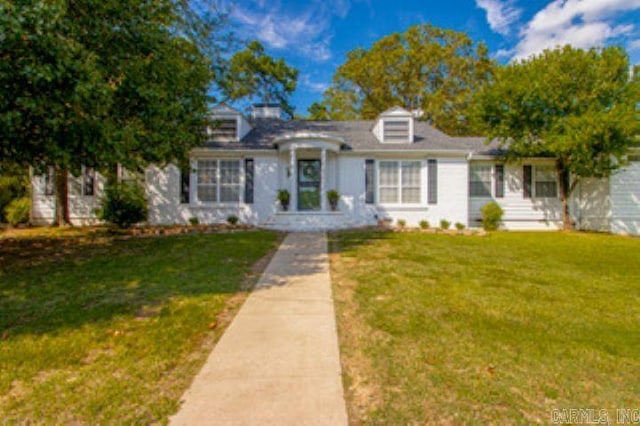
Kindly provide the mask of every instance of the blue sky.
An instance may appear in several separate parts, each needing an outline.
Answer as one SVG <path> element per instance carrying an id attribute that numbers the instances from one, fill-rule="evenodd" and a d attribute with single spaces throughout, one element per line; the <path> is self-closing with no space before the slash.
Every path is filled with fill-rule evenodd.
<path id="1" fill-rule="evenodd" d="M 260 40 L 272 56 L 281 57 L 300 70 L 297 90 L 293 98 L 297 113 L 303 115 L 311 103 L 321 99 L 322 92 L 328 86 L 337 67 L 344 62 L 346 53 L 357 47 L 368 47 L 381 37 L 396 32 L 402 32 L 412 25 L 424 23 L 465 32 L 473 39 L 487 44 L 493 57 L 503 63 L 540 52 L 544 48 L 567 44 L 582 48 L 615 44 L 624 46 L 630 54 L 632 63 L 640 63 L 640 0 L 421 0 L 317 0 L 303 1 L 281 0 L 238 0 L 231 7 L 231 21 L 239 35 Z"/>

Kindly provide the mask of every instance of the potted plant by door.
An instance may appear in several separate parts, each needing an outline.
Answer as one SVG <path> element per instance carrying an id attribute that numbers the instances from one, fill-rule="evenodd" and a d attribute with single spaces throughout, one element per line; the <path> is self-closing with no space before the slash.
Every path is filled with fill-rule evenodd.
<path id="1" fill-rule="evenodd" d="M 337 209 L 340 196 L 339 192 L 335 190 L 328 190 L 326 194 L 332 211 L 336 211 Z"/>
<path id="2" fill-rule="evenodd" d="M 283 211 L 288 211 L 290 199 L 290 194 L 288 190 L 284 189 L 279 189 L 277 195 L 277 200 L 279 201 Z"/>

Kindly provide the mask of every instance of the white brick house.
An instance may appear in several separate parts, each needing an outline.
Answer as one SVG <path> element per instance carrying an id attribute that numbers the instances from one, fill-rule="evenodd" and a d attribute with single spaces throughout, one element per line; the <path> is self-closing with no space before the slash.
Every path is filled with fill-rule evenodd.
<path id="1" fill-rule="evenodd" d="M 552 159 L 534 158 L 518 164 L 501 164 L 496 145 L 486 145 L 483 138 L 451 137 L 414 118 L 411 112 L 393 107 L 373 121 L 327 121 L 281 120 L 278 106 L 255 105 L 251 119 L 226 106 L 215 107 L 213 114 L 219 123 L 205 146 L 192 151 L 189 169 L 148 167 L 144 176 L 150 211 L 149 222 L 155 224 L 186 223 L 195 216 L 201 223 L 223 222 L 231 215 L 237 215 L 241 222 L 278 229 L 334 229 L 376 224 L 380 219 L 405 220 L 408 226 L 415 226 L 423 219 L 437 226 L 442 219 L 470 227 L 478 226 L 481 206 L 491 201 L 497 201 L 505 211 L 503 225 L 505 229 L 556 229 L 561 227 L 561 204 Z M 577 188 L 571 201 L 571 212 L 579 228 L 640 234 L 640 163 L 635 155 L 630 164 L 608 179 L 587 181 Z M 70 203 L 72 220 L 81 223 L 95 221 L 93 211 L 102 192 L 103 180 L 100 176 L 85 176 L 70 180 Z M 33 178 L 33 222 L 46 223 L 52 221 L 54 198 L 43 176 Z M 286 189 L 291 195 L 289 211 L 283 212 L 276 198 L 279 189 Z M 325 193 L 336 189 L 341 195 L 337 211 L 330 209 Z"/>

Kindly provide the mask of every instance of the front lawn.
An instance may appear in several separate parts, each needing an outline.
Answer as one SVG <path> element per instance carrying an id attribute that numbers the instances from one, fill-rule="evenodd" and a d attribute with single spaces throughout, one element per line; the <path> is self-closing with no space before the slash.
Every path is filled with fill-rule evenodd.
<path id="1" fill-rule="evenodd" d="M 136 238 L 113 238 L 103 231 L 87 232 L 77 228 L 68 232 L 49 232 L 42 236 L 26 230 L 20 238 L 0 238 L 0 416 L 7 423 L 78 424 L 146 424 L 165 421 L 179 406 L 179 399 L 242 301 L 247 287 L 253 284 L 260 271 L 253 265 L 276 247 L 278 236 L 272 232 L 256 231 Z"/>
<path id="2" fill-rule="evenodd" d="M 494 233 L 487 236 L 465 236 L 359 231 L 331 235 L 331 264 L 346 390 L 351 423 L 401 424 L 416 423 L 509 423 L 552 422 L 552 409 L 588 408 L 609 410 L 609 420 L 615 422 L 616 408 L 640 409 L 640 239 L 581 233 Z"/>

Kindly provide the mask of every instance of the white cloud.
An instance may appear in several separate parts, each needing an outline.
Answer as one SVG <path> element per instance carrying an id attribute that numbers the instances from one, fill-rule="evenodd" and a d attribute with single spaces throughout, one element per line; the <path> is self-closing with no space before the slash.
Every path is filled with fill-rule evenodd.
<path id="1" fill-rule="evenodd" d="M 327 82 L 321 82 L 313 81 L 309 75 L 303 74 L 300 78 L 300 83 L 310 91 L 317 93 L 322 93 L 328 89 L 329 85 Z"/>
<path id="2" fill-rule="evenodd" d="M 316 0 L 308 3 L 302 8 L 293 9 L 289 7 L 284 7 L 277 1 L 266 2 L 259 0 L 254 0 L 250 6 L 235 5 L 231 13 L 231 19 L 239 25 L 242 34 L 248 38 L 256 38 L 271 48 L 280 50 L 289 49 L 309 59 L 321 62 L 331 58 L 330 42 L 332 35 L 330 29 L 331 19 L 335 16 L 342 18 L 346 17 L 350 9 L 350 0 L 334 0 L 326 1 Z"/>
<path id="3" fill-rule="evenodd" d="M 504 36 L 509 34 L 511 25 L 517 21 L 521 14 L 521 10 L 515 7 L 512 0 L 476 0 L 476 6 L 481 9 L 485 10 L 488 23 L 491 29 L 495 32 Z"/>
<path id="4" fill-rule="evenodd" d="M 640 39 L 637 39 L 630 42 L 629 42 L 628 46 L 629 50 L 636 51 L 636 50 L 640 50 Z"/>
<path id="5" fill-rule="evenodd" d="M 628 34 L 634 30 L 634 26 L 630 24 L 624 25 L 616 24 L 615 20 L 621 13 L 633 10 L 640 9 L 640 0 L 555 0 L 537 13 L 532 19 L 520 32 L 520 41 L 515 48 L 514 59 L 520 59 L 539 53 L 545 49 L 570 44 L 575 47 L 586 48 L 604 45 L 608 40 Z"/>

